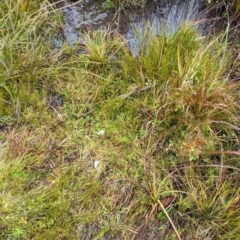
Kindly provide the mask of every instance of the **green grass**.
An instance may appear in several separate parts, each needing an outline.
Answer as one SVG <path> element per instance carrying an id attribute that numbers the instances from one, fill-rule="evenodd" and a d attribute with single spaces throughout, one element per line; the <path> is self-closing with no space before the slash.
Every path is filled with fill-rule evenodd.
<path id="1" fill-rule="evenodd" d="M 8 125 L 8 130 L 0 132 L 0 239 L 191 239 L 239 239 L 240 209 L 239 175 L 240 171 L 239 154 L 239 83 L 230 81 L 229 74 L 232 61 L 231 49 L 226 42 L 225 35 L 218 36 L 213 39 L 202 38 L 190 24 L 184 24 L 176 34 L 156 36 L 148 28 L 140 40 L 138 57 L 133 56 L 125 46 L 125 39 L 115 32 L 97 31 L 85 36 L 85 54 L 79 56 L 77 47 L 65 45 L 60 49 L 51 49 L 51 39 L 56 31 L 53 26 L 61 24 L 59 15 L 50 8 L 31 5 L 23 9 L 21 1 L 1 1 L 0 36 L 0 96 L 1 126 Z M 58 94 L 63 100 L 63 106 L 50 106 L 48 99 L 50 93 Z"/>

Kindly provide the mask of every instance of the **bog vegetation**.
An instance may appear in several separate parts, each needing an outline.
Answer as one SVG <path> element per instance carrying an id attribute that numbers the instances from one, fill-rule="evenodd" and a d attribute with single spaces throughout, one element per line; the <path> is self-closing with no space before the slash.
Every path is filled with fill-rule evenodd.
<path id="1" fill-rule="evenodd" d="M 239 85 L 238 81 L 231 80 L 232 70 L 239 66 L 239 57 L 233 56 L 226 32 L 214 37 L 202 37 L 195 29 L 194 24 L 185 23 L 177 33 L 156 36 L 148 28 L 139 40 L 139 51 L 137 57 L 132 55 L 126 46 L 125 40 L 117 32 L 95 31 L 85 36 L 84 54 L 79 54 L 79 46 L 70 46 L 66 43 L 59 49 L 53 47 L 53 39 L 61 26 L 61 13 L 46 1 L 2 0 L 0 4 L 0 212 L 0 239 L 7 239 L 227 239 L 240 239 L 240 212 Z"/>

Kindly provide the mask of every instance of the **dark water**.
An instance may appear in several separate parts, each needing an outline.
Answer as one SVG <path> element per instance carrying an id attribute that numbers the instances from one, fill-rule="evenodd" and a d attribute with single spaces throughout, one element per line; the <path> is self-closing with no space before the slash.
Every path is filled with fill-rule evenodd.
<path id="1" fill-rule="evenodd" d="M 187 21 L 199 19 L 204 16 L 201 12 L 203 8 L 205 0 L 156 0 L 148 4 L 143 8 L 134 9 L 134 10 L 129 9 L 121 12 L 116 12 L 104 9 L 102 5 L 102 1 L 92 0 L 81 0 L 76 2 L 68 1 L 62 1 L 62 9 L 64 18 L 63 35 L 63 41 L 67 41 L 69 44 L 84 43 L 83 40 L 84 32 L 99 29 L 109 28 L 118 30 L 125 38 L 131 51 L 135 54 L 137 49 L 138 39 L 136 36 L 136 32 L 141 34 L 147 27 L 151 27 L 154 33 L 160 34 L 163 28 L 166 33 L 176 32 L 183 23 Z M 62 41 L 56 41 L 56 44 L 60 45 Z"/>

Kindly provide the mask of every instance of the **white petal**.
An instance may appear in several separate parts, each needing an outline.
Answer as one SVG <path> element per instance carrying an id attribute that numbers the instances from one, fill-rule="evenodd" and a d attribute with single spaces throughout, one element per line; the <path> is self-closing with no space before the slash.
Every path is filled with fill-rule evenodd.
<path id="1" fill-rule="evenodd" d="M 105 132 L 105 130 L 100 130 L 95 133 L 99 136 L 104 136 Z"/>

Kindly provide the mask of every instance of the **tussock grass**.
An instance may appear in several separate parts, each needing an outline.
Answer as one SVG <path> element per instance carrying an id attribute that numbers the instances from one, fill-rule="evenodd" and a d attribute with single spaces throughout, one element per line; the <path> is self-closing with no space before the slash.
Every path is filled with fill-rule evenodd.
<path id="1" fill-rule="evenodd" d="M 38 101 L 38 94 L 42 98 L 41 93 L 39 90 L 41 85 L 45 84 L 46 86 L 52 80 L 56 74 L 54 69 L 56 62 L 53 61 L 54 55 L 49 55 L 50 32 L 47 28 L 52 20 L 49 20 L 50 7 L 47 7 L 48 2 L 46 1 L 42 2 L 41 5 L 37 11 L 32 9 L 36 8 L 37 2 L 30 2 L 27 6 L 25 1 L 11 1 L 4 1 L 1 3 L 0 18 L 0 35 L 1 39 L 0 50 L 0 99 L 0 111 L 1 115 L 7 114 L 16 116 L 18 117 L 22 109 L 28 108 L 31 104 L 36 105 Z M 53 28 L 51 33 L 54 34 Z"/>
<path id="2" fill-rule="evenodd" d="M 4 27 L 1 33 L 1 104 L 2 122 L 11 121 L 13 125 L 0 134 L 0 239 L 7 239 L 71 239 L 239 239 L 239 193 L 239 83 L 228 81 L 228 73 L 231 60 L 231 55 L 223 35 L 211 40 L 200 37 L 191 25 L 183 25 L 176 34 L 156 36 L 148 29 L 140 42 L 138 56 L 133 56 L 126 47 L 124 39 L 119 34 L 100 31 L 89 33 L 85 38 L 85 54 L 79 56 L 77 47 L 64 44 L 62 49 L 50 51 L 50 38 L 46 29 L 46 21 L 57 21 L 45 11 L 44 17 L 37 11 L 19 11 L 20 5 L 13 5 L 14 1 L 2 3 L 0 24 Z M 49 92 L 57 94 L 63 98 L 63 106 L 49 106 L 48 96 Z M 14 113 L 18 108 L 19 114 Z"/>

